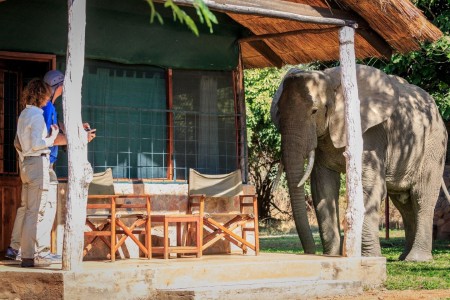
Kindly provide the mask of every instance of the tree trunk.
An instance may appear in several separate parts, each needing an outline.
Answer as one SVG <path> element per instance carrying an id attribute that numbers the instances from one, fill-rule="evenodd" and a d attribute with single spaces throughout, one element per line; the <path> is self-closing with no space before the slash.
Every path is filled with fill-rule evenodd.
<path id="1" fill-rule="evenodd" d="M 76 270 L 80 269 L 83 256 L 84 236 L 84 230 L 86 215 L 87 191 L 88 185 L 92 178 L 92 169 L 87 159 L 87 134 L 83 128 L 81 116 L 81 91 L 84 61 L 86 10 L 86 0 L 68 0 L 68 28 L 67 65 L 64 82 L 63 105 L 64 123 L 65 123 L 68 148 L 68 175 L 67 208 L 64 237 L 63 250 L 63 262 L 62 266 L 63 270 Z"/>
<path id="2" fill-rule="evenodd" d="M 339 32 L 340 48 L 341 74 L 342 87 L 345 101 L 345 125 L 348 145 L 344 154 L 346 158 L 347 194 L 348 206 L 345 214 L 344 227 L 344 236 L 343 255 L 350 257 L 357 257 L 361 256 L 362 230 L 365 210 L 363 200 L 362 177 L 362 154 L 363 146 L 360 111 L 360 101 L 358 95 L 356 72 L 354 41 L 355 28 L 350 27 L 343 27 Z"/>

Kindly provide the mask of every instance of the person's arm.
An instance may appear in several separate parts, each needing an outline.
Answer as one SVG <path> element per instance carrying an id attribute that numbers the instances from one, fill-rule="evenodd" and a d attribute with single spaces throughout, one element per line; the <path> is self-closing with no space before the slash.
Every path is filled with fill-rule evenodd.
<path id="1" fill-rule="evenodd" d="M 67 145 L 67 139 L 65 135 L 61 133 L 58 133 L 58 134 L 53 144 L 55 146 L 60 146 Z"/>
<path id="2" fill-rule="evenodd" d="M 50 136 L 43 138 L 42 135 L 43 131 L 47 132 L 46 125 L 43 118 L 39 115 L 35 115 L 32 120 L 31 133 L 31 145 L 33 150 L 36 151 L 44 149 L 49 147 L 53 145 L 55 139 L 59 131 L 58 126 L 54 125 L 51 126 L 52 130 Z"/>
<path id="3" fill-rule="evenodd" d="M 56 146 L 62 146 L 67 145 L 67 139 L 66 135 L 60 132 L 57 136 L 55 140 L 53 145 Z M 87 136 L 88 142 L 91 142 L 96 136 L 95 130 L 89 130 L 91 131 L 87 131 Z M 86 122 L 84 125 L 83 123 L 84 128 L 86 128 L 86 124 L 89 126 Z"/>

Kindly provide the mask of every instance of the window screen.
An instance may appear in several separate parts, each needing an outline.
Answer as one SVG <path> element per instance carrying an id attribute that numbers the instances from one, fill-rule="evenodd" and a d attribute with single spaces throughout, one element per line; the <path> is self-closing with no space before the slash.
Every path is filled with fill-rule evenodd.
<path id="1" fill-rule="evenodd" d="M 174 179 L 187 179 L 189 168 L 194 168 L 200 172 L 210 174 L 227 173 L 236 170 L 238 161 L 237 154 L 237 139 L 235 104 L 232 76 L 231 72 L 173 70 L 173 117 L 174 153 L 173 157 L 174 171 Z"/>
<path id="2" fill-rule="evenodd" d="M 146 66 L 131 66 L 112 63 L 88 60 L 85 64 L 82 89 L 82 110 L 83 122 L 89 122 L 92 128 L 97 128 L 97 136 L 88 146 L 88 159 L 96 172 L 104 171 L 108 167 L 112 168 L 114 178 L 166 178 L 168 155 L 166 150 L 168 141 L 167 131 L 166 80 L 164 69 Z M 60 150 L 56 167 L 58 176 L 67 176 L 67 156 Z M 59 120 L 62 121 L 62 114 L 59 114 Z"/>

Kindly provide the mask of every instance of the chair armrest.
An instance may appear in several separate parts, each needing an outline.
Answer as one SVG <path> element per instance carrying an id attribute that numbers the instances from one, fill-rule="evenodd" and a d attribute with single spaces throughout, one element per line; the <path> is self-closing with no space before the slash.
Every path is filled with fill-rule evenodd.
<path id="1" fill-rule="evenodd" d="M 115 195 L 117 199 L 118 198 L 148 198 L 146 197 L 150 198 L 150 195 L 148 194 L 121 194 L 119 195 Z"/>
<path id="2" fill-rule="evenodd" d="M 239 195 L 240 198 L 253 197 L 251 198 L 256 197 L 258 196 L 255 194 L 242 194 L 244 195 Z"/>
<path id="3" fill-rule="evenodd" d="M 203 198 L 207 196 L 204 194 L 190 194 L 189 197 L 192 198 Z"/>
<path id="4" fill-rule="evenodd" d="M 102 199 L 111 198 L 115 198 L 119 195 L 88 195 L 88 199 Z"/>

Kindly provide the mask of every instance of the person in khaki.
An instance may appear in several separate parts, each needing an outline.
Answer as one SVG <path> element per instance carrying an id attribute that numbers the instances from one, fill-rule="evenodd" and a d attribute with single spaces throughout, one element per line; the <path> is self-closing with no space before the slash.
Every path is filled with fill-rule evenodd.
<path id="1" fill-rule="evenodd" d="M 46 105 L 51 93 L 50 86 L 40 79 L 34 79 L 29 82 L 24 91 L 22 100 L 26 103 L 26 107 L 21 113 L 18 120 L 16 143 L 20 146 L 19 156 L 21 161 L 20 166 L 20 173 L 22 184 L 22 203 L 25 208 L 21 237 L 22 260 L 21 267 L 34 267 L 35 265 L 47 265 L 51 264 L 51 260 L 45 258 L 35 251 L 39 236 L 42 236 L 41 232 L 44 228 L 40 223 L 44 216 L 47 203 L 47 193 L 50 181 L 49 174 L 49 147 L 52 146 L 59 131 L 58 125 L 52 125 L 51 134 L 48 134 L 47 128 L 44 120 L 42 107 Z"/>
<path id="2" fill-rule="evenodd" d="M 60 130 L 54 142 L 52 147 L 49 148 L 50 152 L 49 156 L 50 162 L 49 169 L 50 183 L 47 195 L 47 204 L 44 217 L 40 221 L 44 229 L 40 233 L 41 235 L 37 237 L 36 253 L 37 251 L 47 258 L 52 260 L 53 263 L 61 263 L 62 259 L 61 255 L 50 253 L 50 236 L 55 218 L 57 207 L 57 197 L 56 193 L 58 182 L 56 174 L 53 167 L 57 159 L 58 151 L 58 146 L 67 145 L 67 140 L 63 131 L 64 127 L 62 123 L 59 124 L 56 109 L 54 104 L 63 92 L 64 74 L 58 70 L 51 70 L 45 74 L 43 81 L 50 86 L 51 92 L 49 99 L 42 108 L 44 120 L 49 134 L 52 132 L 52 125 L 58 125 Z M 11 238 L 11 242 L 5 253 L 5 258 L 16 260 L 21 260 L 20 247 L 21 234 L 25 207 L 22 205 L 18 208 Z M 96 129 L 90 129 L 89 123 L 82 124 L 87 132 L 88 143 L 95 138 Z M 21 146 L 15 143 L 16 149 Z M 21 151 L 18 149 L 19 155 Z"/>

